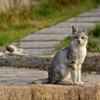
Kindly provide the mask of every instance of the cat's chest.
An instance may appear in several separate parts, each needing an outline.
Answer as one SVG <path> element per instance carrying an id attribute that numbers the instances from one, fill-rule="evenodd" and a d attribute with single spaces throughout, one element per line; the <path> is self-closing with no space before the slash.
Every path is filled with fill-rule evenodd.
<path id="1" fill-rule="evenodd" d="M 81 49 L 74 49 L 73 55 L 77 63 L 82 63 L 84 61 L 86 54 L 86 49 L 84 47 L 83 49 L 79 50 Z"/>

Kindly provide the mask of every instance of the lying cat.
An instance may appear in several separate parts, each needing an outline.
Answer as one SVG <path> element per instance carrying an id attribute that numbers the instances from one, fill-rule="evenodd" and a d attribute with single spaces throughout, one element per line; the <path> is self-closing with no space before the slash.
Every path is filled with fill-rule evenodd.
<path id="1" fill-rule="evenodd" d="M 20 42 L 19 40 L 15 46 L 12 45 L 6 46 L 6 54 L 9 55 L 15 55 L 24 56 L 28 56 L 28 53 L 24 51 L 20 43 Z"/>
<path id="2" fill-rule="evenodd" d="M 72 39 L 71 43 L 67 47 L 60 49 L 54 57 L 50 68 L 48 72 L 48 78 L 46 79 L 40 79 L 32 82 L 32 84 L 35 83 L 35 84 L 40 83 L 47 83 L 56 84 L 62 81 L 64 78 L 69 79 L 70 75 L 72 79 L 72 81 L 73 83 L 71 84 L 76 85 L 81 85 L 85 84 L 81 81 L 81 67 L 84 60 L 86 56 L 86 51 L 87 53 L 86 47 L 88 40 L 88 35 L 89 31 L 88 27 L 85 31 L 82 32 L 77 30 L 76 29 L 73 25 L 72 28 Z"/>

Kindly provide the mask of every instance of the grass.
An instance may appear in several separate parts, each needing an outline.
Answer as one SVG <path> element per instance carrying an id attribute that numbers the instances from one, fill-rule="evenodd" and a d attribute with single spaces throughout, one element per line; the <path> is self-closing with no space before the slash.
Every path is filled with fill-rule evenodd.
<path id="1" fill-rule="evenodd" d="M 90 30 L 90 35 L 95 37 L 97 37 L 95 38 L 100 37 L 100 24 L 97 24 L 94 29 Z"/>
<path id="2" fill-rule="evenodd" d="M 100 52 L 100 24 L 97 24 L 94 28 L 90 30 L 89 35 L 89 41 L 87 47 L 88 51 L 95 52 Z"/>
<path id="3" fill-rule="evenodd" d="M 90 30 L 89 35 L 89 39 L 87 47 L 88 51 L 93 52 L 100 52 L 100 24 L 97 24 L 94 28 Z"/>
<path id="4" fill-rule="evenodd" d="M 86 68 L 82 68 L 82 72 L 83 76 L 85 76 L 89 73 L 97 71 L 96 70 L 94 66 L 87 66 Z"/>
<path id="5" fill-rule="evenodd" d="M 67 1 L 61 0 L 58 1 L 63 3 L 55 3 L 56 1 L 57 0 L 53 0 L 55 1 L 50 3 L 46 2 L 36 5 L 31 5 L 30 7 L 24 6 L 20 8 L 10 9 L 9 11 L 5 12 L 1 12 L 0 15 L 0 46 L 4 46 L 9 44 L 22 38 L 28 35 L 33 33 L 38 30 L 42 29 L 42 28 L 51 26 L 63 21 L 67 20 L 67 19 L 75 16 L 80 13 L 84 11 L 84 12 L 96 7 L 100 4 L 99 3 L 95 1 L 87 0 L 83 0 L 86 2 L 80 2 L 72 3 L 71 0 L 66 0 L 69 2 L 68 5 L 66 2 L 66 6 L 64 2 Z M 72 0 L 73 2 L 76 0 Z M 81 0 L 77 0 L 75 1 L 79 1 Z"/>
<path id="6" fill-rule="evenodd" d="M 89 35 L 89 37 L 87 47 L 87 51 L 90 52 L 100 52 L 100 24 L 97 24 L 94 28 L 90 30 Z M 71 37 L 70 36 L 66 37 L 62 42 L 61 40 L 60 45 L 57 46 L 56 49 L 59 49 L 68 45 L 69 45 L 69 44 L 71 41 Z"/>

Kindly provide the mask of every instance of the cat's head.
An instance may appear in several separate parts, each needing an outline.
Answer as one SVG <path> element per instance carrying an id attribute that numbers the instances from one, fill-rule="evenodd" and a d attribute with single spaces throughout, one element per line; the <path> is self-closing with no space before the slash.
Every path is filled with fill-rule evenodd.
<path id="1" fill-rule="evenodd" d="M 72 41 L 77 45 L 86 45 L 88 41 L 88 38 L 89 28 L 88 28 L 83 31 L 77 30 L 73 25 L 72 28 Z"/>
<path id="2" fill-rule="evenodd" d="M 16 43 L 15 47 L 19 49 L 23 49 L 23 47 L 21 45 L 20 40 Z"/>

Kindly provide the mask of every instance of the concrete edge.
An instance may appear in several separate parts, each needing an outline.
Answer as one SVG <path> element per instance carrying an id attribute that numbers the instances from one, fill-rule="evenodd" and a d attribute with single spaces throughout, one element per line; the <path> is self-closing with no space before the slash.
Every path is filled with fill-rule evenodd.
<path id="1" fill-rule="evenodd" d="M 0 100 L 100 100 L 100 84 L 96 84 L 98 85 L 91 86 L 87 85 L 89 86 L 82 86 L 84 87 L 78 86 L 70 86 L 54 85 L 35 85 L 19 86 L 12 86 L 0 87 Z"/>
<path id="2" fill-rule="evenodd" d="M 37 68 L 44 67 L 42 68 L 47 67 L 49 67 L 50 66 L 52 61 L 52 57 L 10 57 L 8 58 L 0 58 L 0 66 L 4 66 L 11 67 L 9 66 L 13 67 L 17 67 L 22 68 L 23 67 L 30 68 L 34 68 L 39 67 Z M 93 70 L 100 71 L 100 53 L 88 53 L 82 67 L 83 70 L 87 70 L 87 69 L 91 70 L 95 69 Z"/>

